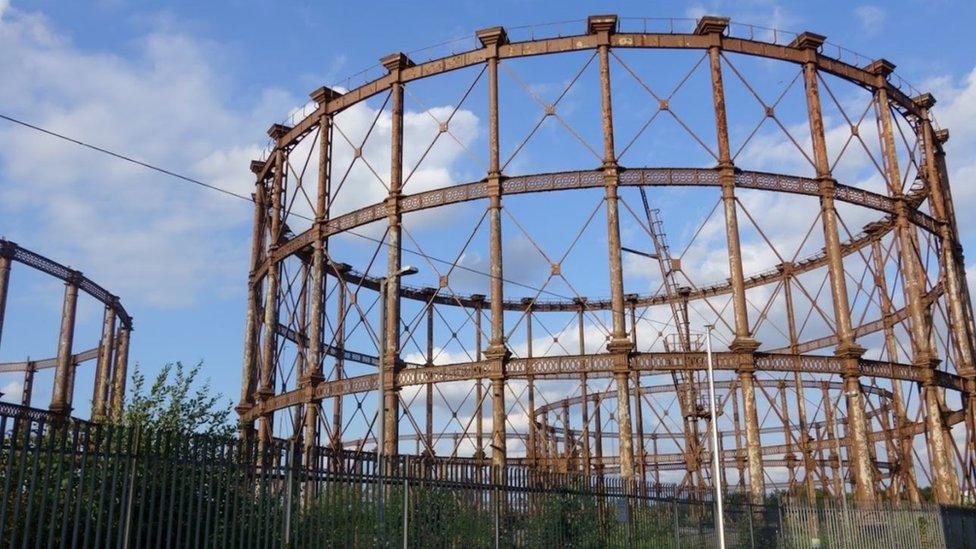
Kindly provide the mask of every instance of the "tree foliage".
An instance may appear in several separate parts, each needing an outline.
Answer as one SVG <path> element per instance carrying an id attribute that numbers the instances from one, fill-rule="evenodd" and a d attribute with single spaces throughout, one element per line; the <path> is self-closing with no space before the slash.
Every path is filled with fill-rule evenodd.
<path id="1" fill-rule="evenodd" d="M 135 426 L 177 434 L 201 433 L 219 436 L 231 436 L 235 429 L 230 422 L 231 404 L 229 400 L 223 405 L 224 396 L 218 393 L 214 394 L 210 379 L 198 383 L 198 378 L 203 365 L 202 361 L 188 368 L 178 361 L 164 365 L 151 384 L 147 384 L 146 376 L 137 365 L 132 373 L 130 395 L 121 418 L 122 425 Z"/>

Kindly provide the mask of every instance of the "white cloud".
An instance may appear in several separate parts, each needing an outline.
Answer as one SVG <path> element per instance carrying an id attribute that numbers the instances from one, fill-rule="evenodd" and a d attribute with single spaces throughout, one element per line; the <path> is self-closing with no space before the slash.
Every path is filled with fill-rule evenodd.
<path id="1" fill-rule="evenodd" d="M 20 403 L 23 392 L 23 386 L 22 382 L 14 380 L 7 383 L 0 388 L 0 392 L 6 401 Z"/>
<path id="2" fill-rule="evenodd" d="M 868 34 L 874 34 L 880 31 L 886 17 L 886 11 L 881 7 L 874 5 L 867 4 L 859 6 L 854 9 L 854 13 L 860 22 L 864 31 Z"/>
<path id="3" fill-rule="evenodd" d="M 179 33 L 171 23 L 135 41 L 127 55 L 84 50 L 42 16 L 10 8 L 0 22 L 0 70 L 11 77 L 0 80 L 0 96 L 5 112 L 33 123 L 141 159 L 247 196 L 254 190 L 248 161 L 259 157 L 265 129 L 301 100 L 281 89 L 248 89 L 243 97 L 230 84 L 220 61 L 224 53 L 213 45 Z M 239 293 L 246 277 L 252 209 L 247 204 L 23 128 L 0 125 L 0 167 L 4 184 L 0 189 L 0 208 L 5 222 L 0 230 L 4 236 L 80 269 L 129 302 L 144 301 L 156 306 L 190 306 L 200 295 Z M 409 193 L 453 182 L 451 167 L 461 148 L 453 140 L 441 139 L 406 187 Z M 425 112 L 405 112 L 407 164 L 419 156 L 438 126 Z M 377 201 L 383 197 L 371 173 L 354 173 L 342 208 L 358 201 Z M 381 116 L 372 148 L 363 151 L 376 166 L 389 170 L 389 115 Z M 364 134 L 376 111 L 363 104 L 343 113 L 344 131 Z M 478 118 L 464 110 L 456 113 L 450 129 L 464 144 L 477 135 Z M 432 107 L 433 115 L 446 119 L 447 107 Z"/>
<path id="4" fill-rule="evenodd" d="M 227 284 L 231 276 L 238 276 L 247 252 L 238 242 L 240 230 L 246 226 L 249 208 L 230 200 L 79 147 L 8 124 L 0 129 L 3 174 L 4 234 L 22 244 L 80 268 L 124 298 L 166 306 L 188 305 L 207 289 Z M 257 152 L 246 140 L 258 136 L 271 111 L 281 111 L 284 97 L 280 95 L 269 105 L 257 101 L 249 111 L 239 112 L 227 107 L 214 53 L 205 45 L 179 34 L 152 33 L 136 41 L 131 58 L 79 49 L 63 36 L 42 16 L 10 9 L 0 25 L 0 43 L 7 53 L 0 62 L 3 73 L 19 77 L 3 79 L 0 94 L 8 113 L 59 132 L 151 161 L 198 178 L 213 178 L 227 189 L 248 193 L 247 157 Z"/>
<path id="5" fill-rule="evenodd" d="M 772 34 L 763 37 L 764 29 L 771 29 L 793 31 L 801 20 L 774 0 L 751 0 L 731 2 L 723 0 L 710 0 L 712 1 L 694 3 L 685 9 L 684 17 L 697 19 L 705 15 L 729 16 L 733 23 L 748 25 L 757 25 L 763 28 L 755 28 L 757 39 L 772 40 Z"/>
<path id="6" fill-rule="evenodd" d="M 950 138 L 945 146 L 947 163 L 955 208 L 957 215 L 962 216 L 959 227 L 964 239 L 972 236 L 976 231 L 976 225 L 966 222 L 965 213 L 976 207 L 976 188 L 972 183 L 976 178 L 976 68 L 972 68 L 962 79 L 956 80 L 948 76 L 939 76 L 926 82 L 922 89 L 931 90 L 938 102 L 933 111 L 933 115 L 942 127 L 950 129 Z"/>

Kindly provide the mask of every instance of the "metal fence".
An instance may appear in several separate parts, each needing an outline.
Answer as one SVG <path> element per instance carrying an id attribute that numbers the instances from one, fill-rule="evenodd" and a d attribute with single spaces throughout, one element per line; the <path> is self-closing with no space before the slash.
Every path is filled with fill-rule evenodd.
<path id="1" fill-rule="evenodd" d="M 860 549 L 879 547 L 913 548 L 947 547 L 940 507 L 936 505 L 919 506 L 895 505 L 888 503 L 876 503 L 867 508 L 825 502 L 815 506 L 788 503 L 783 506 L 784 520 L 783 546 L 803 548 L 826 547 L 856 547 Z"/>
<path id="2" fill-rule="evenodd" d="M 72 420 L 54 421 L 44 415 L 0 412 L 0 544 L 7 547 L 407 547 L 703 547 L 714 543 L 713 507 L 708 494 L 606 478 L 548 473 L 513 465 L 499 478 L 484 464 L 397 456 L 377 464 L 373 455 L 319 448 L 306 457 L 293 442 L 280 441 L 259 450 L 253 443 L 195 435 L 181 435 Z M 772 500 L 764 506 L 751 506 L 734 493 L 726 504 L 726 538 L 729 547 L 817 546 L 846 547 L 866 538 L 865 547 L 877 546 L 880 540 L 924 540 L 927 548 L 944 546 L 937 508 L 922 532 L 853 537 L 851 533 L 870 524 L 879 532 L 893 532 L 891 515 L 854 515 L 846 531 L 835 528 L 836 519 L 827 511 L 816 514 Z"/>

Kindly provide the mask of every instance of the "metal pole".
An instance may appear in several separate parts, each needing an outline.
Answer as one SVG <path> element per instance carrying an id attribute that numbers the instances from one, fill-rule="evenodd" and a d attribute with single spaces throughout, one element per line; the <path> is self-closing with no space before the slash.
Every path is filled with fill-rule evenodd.
<path id="1" fill-rule="evenodd" d="M 136 476 L 136 472 L 140 441 L 141 429 L 137 423 L 134 429 L 134 454 L 132 457 L 132 466 L 130 470 L 130 476 L 128 490 L 128 495 L 126 499 L 125 517 L 123 531 L 123 548 L 128 549 L 130 545 L 132 518 L 132 508 Z"/>
<path id="2" fill-rule="evenodd" d="M 408 545 L 408 520 L 409 498 L 409 482 L 408 478 L 403 478 L 403 521 L 402 530 L 403 538 L 402 536 L 403 543 L 402 545 L 404 549 L 407 549 Z"/>
<path id="3" fill-rule="evenodd" d="M 68 280 L 65 284 L 65 290 L 61 320 L 57 360 L 51 403 L 49 409 L 56 414 L 66 415 L 70 414 L 72 395 L 69 388 L 73 368 L 72 349 L 78 291 L 78 285 L 81 279 L 80 273 L 71 273 Z"/>
<path id="4" fill-rule="evenodd" d="M 387 278 L 381 278 L 379 287 L 381 339 L 380 352 L 380 358 L 378 366 L 378 379 L 377 388 L 378 402 L 377 406 L 378 428 L 376 452 L 377 452 L 376 470 L 377 474 L 377 546 L 386 545 L 382 540 L 385 519 L 384 490 L 384 451 L 386 443 L 385 417 L 386 413 L 385 409 L 386 403 L 384 387 L 385 383 L 385 366 L 386 316 L 387 312 L 386 308 Z"/>
<path id="5" fill-rule="evenodd" d="M 103 331 L 99 346 L 94 384 L 93 400 L 91 417 L 95 421 L 101 421 L 105 419 L 109 389 L 110 372 L 113 358 L 115 327 L 116 314 L 113 303 L 105 306 L 103 322 Z"/>
<path id="6" fill-rule="evenodd" d="M 377 395 L 378 399 L 378 418 L 377 451 L 377 463 L 379 464 L 383 457 L 385 445 L 385 400 L 384 395 L 385 369 L 383 366 L 385 358 L 385 346 L 381 344 L 379 349 L 380 353 L 378 369 Z M 386 302 L 387 278 L 381 278 L 379 284 L 381 342 L 385 341 L 386 312 Z"/>
<path id="7" fill-rule="evenodd" d="M 718 441 L 717 419 L 715 405 L 715 397 L 711 340 L 713 325 L 706 325 L 707 374 L 709 391 L 709 403 L 711 439 L 712 462 L 713 470 L 713 483 L 715 494 L 716 509 L 715 514 L 715 527 L 718 535 L 719 549 L 725 549 L 722 484 L 720 470 L 720 453 Z"/>

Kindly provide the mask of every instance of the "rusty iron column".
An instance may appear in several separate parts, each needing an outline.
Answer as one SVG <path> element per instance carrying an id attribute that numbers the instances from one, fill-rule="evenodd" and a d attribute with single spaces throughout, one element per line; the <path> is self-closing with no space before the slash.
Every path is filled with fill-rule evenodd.
<path id="1" fill-rule="evenodd" d="M 847 416 L 851 440 L 849 465 L 854 481 L 854 494 L 857 501 L 866 503 L 875 501 L 874 471 L 869 444 L 865 402 L 859 379 L 859 361 L 865 350 L 856 343 L 851 321 L 846 279 L 838 230 L 837 212 L 834 203 L 834 191 L 835 181 L 832 176 L 827 150 L 818 84 L 818 49 L 826 39 L 822 36 L 807 32 L 797 36 L 790 46 L 804 52 L 803 73 L 815 164 L 820 191 L 821 216 L 834 314 L 835 328 L 838 343 L 834 354 L 843 360 L 843 377 L 847 407 Z"/>
<path id="2" fill-rule="evenodd" d="M 314 450 L 318 444 L 319 419 L 321 415 L 321 398 L 317 396 L 317 388 L 325 379 L 323 368 L 325 354 L 323 350 L 327 271 L 329 267 L 328 246 L 326 227 L 329 217 L 329 207 L 331 200 L 331 156 L 332 118 L 327 112 L 327 102 L 339 94 L 329 88 L 322 87 L 309 94 L 322 112 L 318 119 L 318 142 L 319 150 L 315 212 L 313 228 L 315 236 L 310 267 L 310 316 L 306 366 L 303 378 L 298 381 L 306 392 L 303 442 L 306 465 L 311 465 Z M 335 432 L 329 444 L 335 445 Z"/>
<path id="3" fill-rule="evenodd" d="M 616 30 L 617 19 L 615 15 L 589 17 L 587 23 L 588 33 L 597 37 L 601 94 L 601 109 L 604 156 L 603 169 L 607 224 L 611 301 L 612 331 L 607 348 L 613 358 L 613 374 L 617 391 L 617 415 L 620 476 L 626 481 L 632 480 L 635 473 L 631 416 L 630 371 L 630 355 L 633 350 L 633 344 L 627 334 L 623 281 L 618 204 L 618 169 L 614 144 L 610 75 L 609 62 L 610 35 Z"/>
<path id="4" fill-rule="evenodd" d="M 57 358 L 51 402 L 49 408 L 51 412 L 66 416 L 70 414 L 72 397 L 71 393 L 71 379 L 74 367 L 72 352 L 78 293 L 78 286 L 82 278 L 81 274 L 73 271 L 69 275 L 65 285 L 59 337 Z"/>
<path id="5" fill-rule="evenodd" d="M 12 257 L 16 249 L 16 245 L 5 240 L 0 239 L 0 341 L 2 341 L 3 326 L 5 314 L 5 310 L 7 298 Z"/>
<path id="6" fill-rule="evenodd" d="M 93 421 L 103 421 L 107 416 L 107 401 L 109 393 L 109 381 L 111 374 L 111 370 L 114 346 L 114 341 L 116 317 L 115 308 L 118 299 L 113 296 L 112 303 L 105 306 L 103 321 L 103 328 L 98 350 L 95 374 L 91 416 Z"/>
<path id="7" fill-rule="evenodd" d="M 635 471 L 641 482 L 646 482 L 647 465 L 645 460 L 647 456 L 644 431 L 641 378 L 641 371 L 634 369 L 633 374 L 634 408 L 634 420 L 636 431 L 637 451 L 635 457 L 637 462 Z M 625 296 L 629 306 L 631 331 L 630 333 L 634 351 L 636 352 L 638 343 L 637 318 L 636 314 L 638 295 L 632 293 Z"/>
<path id="8" fill-rule="evenodd" d="M 736 385 L 736 381 L 734 378 L 730 390 L 731 394 L 733 417 L 733 429 L 735 436 L 735 458 L 738 477 L 738 485 L 741 490 L 745 485 L 745 467 L 746 457 L 741 450 L 743 446 L 742 443 L 742 432 L 739 405 L 739 389 Z"/>
<path id="9" fill-rule="evenodd" d="M 32 361 L 28 360 L 25 367 L 24 374 L 24 379 L 21 400 L 21 405 L 25 407 L 30 407 L 32 398 L 34 380 L 34 376 L 36 372 L 36 363 Z"/>
<path id="10" fill-rule="evenodd" d="M 280 266 L 276 254 L 282 234 L 282 220 L 285 171 L 285 152 L 279 141 L 289 129 L 285 125 L 273 124 L 267 133 L 277 143 L 274 155 L 274 171 L 271 201 L 270 226 L 270 238 L 267 255 L 266 289 L 262 337 L 260 382 L 257 394 L 262 404 L 274 396 L 275 361 L 277 348 L 277 330 L 279 321 L 278 308 L 279 301 L 278 296 L 280 284 Z M 263 411 L 260 417 L 258 437 L 261 448 L 265 448 L 271 442 L 273 434 L 273 411 Z"/>
<path id="11" fill-rule="evenodd" d="M 288 320 L 289 325 L 294 324 L 296 328 L 296 345 L 295 367 L 299 384 L 308 376 L 308 341 L 309 337 L 308 322 L 309 288 L 311 271 L 309 262 L 304 258 L 300 258 L 301 265 L 296 280 L 299 286 L 297 299 L 295 303 L 295 309 Z"/>
<path id="12" fill-rule="evenodd" d="M 541 438 L 542 438 L 540 446 L 542 453 L 542 460 L 547 470 L 552 470 L 552 462 L 551 458 L 552 454 L 550 446 L 550 440 L 548 422 L 548 411 L 541 416 Z"/>
<path id="13" fill-rule="evenodd" d="M 535 380 L 530 367 L 530 372 L 527 376 L 527 391 L 529 426 L 527 456 L 530 466 L 537 466 L 538 456 L 538 438 L 536 422 L 535 387 Z M 525 308 L 526 330 L 526 357 L 530 360 L 533 356 L 533 319 L 532 308 L 533 302 L 532 298 L 524 298 L 520 301 Z"/>
<path id="14" fill-rule="evenodd" d="M 926 170 L 934 174 L 929 177 L 937 178 L 938 184 L 932 185 L 931 192 L 936 215 L 941 215 L 952 239 L 951 258 L 955 265 L 955 273 L 947 271 L 946 275 L 955 278 L 954 287 L 953 307 L 957 308 L 956 315 L 965 318 L 968 327 L 970 360 L 976 360 L 973 337 L 976 333 L 971 297 L 965 272 L 965 262 L 958 232 L 957 221 L 953 202 L 943 146 L 949 140 L 949 129 L 934 131 L 928 115 L 928 109 L 924 108 L 922 117 L 923 141 L 928 140 L 927 144 L 923 144 L 926 152 L 932 159 L 926 158 Z M 924 105 L 926 100 L 915 101 Z M 962 333 L 958 332 L 956 336 L 962 338 Z M 934 104 L 934 98 L 930 101 Z"/>
<path id="15" fill-rule="evenodd" d="M 939 259 L 947 294 L 952 335 L 958 355 L 957 359 L 959 374 L 964 377 L 973 376 L 974 358 L 971 304 L 965 274 L 965 265 L 959 240 L 949 184 L 944 164 L 945 160 L 942 145 L 948 138 L 948 129 L 934 132 L 928 110 L 936 103 L 934 97 L 929 93 L 913 99 L 921 112 L 919 133 L 923 149 L 924 162 L 922 172 L 928 187 L 932 212 L 939 224 L 939 237 L 941 242 Z"/>
<path id="16" fill-rule="evenodd" d="M 321 87 L 309 94 L 321 112 L 318 120 L 318 143 L 319 149 L 315 211 L 313 248 L 308 280 L 310 297 L 310 318 L 308 328 L 307 358 L 305 362 L 305 371 L 298 384 L 306 390 L 304 415 L 302 422 L 303 459 L 306 469 L 311 471 L 315 467 L 319 445 L 320 421 L 322 414 L 322 400 L 318 395 L 318 387 L 325 379 L 323 368 L 325 355 L 323 348 L 325 317 L 327 270 L 331 262 L 328 256 L 328 246 L 326 227 L 329 217 L 329 208 L 331 200 L 331 156 L 332 118 L 327 112 L 327 102 L 339 95 L 328 87 Z M 335 412 L 329 443 L 332 448 L 338 450 L 341 443 L 341 414 L 340 410 L 339 427 L 335 427 Z M 315 482 L 306 487 L 306 504 L 311 496 Z M 337 286 L 342 287 L 341 280 Z"/>
<path id="17" fill-rule="evenodd" d="M 350 266 L 343 264 L 333 264 L 338 278 L 336 289 L 337 297 L 337 317 L 335 331 L 335 371 L 334 376 L 337 381 L 345 378 L 344 365 L 345 341 L 345 326 L 347 310 L 347 289 L 344 277 Z M 343 413 L 343 397 L 340 393 L 333 398 L 333 403 L 330 446 L 334 449 L 341 449 L 342 445 Z"/>
<path id="18" fill-rule="evenodd" d="M 486 50 L 486 58 L 488 78 L 489 160 L 487 183 L 489 200 L 490 286 L 491 334 L 485 357 L 492 362 L 490 369 L 492 404 L 492 464 L 498 479 L 502 478 L 507 461 L 507 455 L 505 394 L 506 364 L 511 354 L 506 344 L 504 328 L 503 263 L 501 214 L 502 177 L 499 156 L 499 122 L 498 99 L 498 48 L 508 42 L 504 28 L 495 27 L 477 32 L 477 37 Z"/>
<path id="19" fill-rule="evenodd" d="M 476 431 L 475 436 L 475 449 L 474 458 L 480 461 L 485 459 L 486 455 L 484 449 L 484 436 L 483 413 L 484 389 L 483 378 L 476 378 L 476 406 L 475 427 Z M 485 296 L 480 294 L 476 294 L 471 296 L 475 304 L 475 360 L 479 363 L 482 359 L 482 321 Z"/>
<path id="20" fill-rule="evenodd" d="M 880 58 L 865 69 L 877 77 L 875 92 L 875 104 L 889 193 L 895 202 L 895 228 L 899 247 L 906 299 L 909 312 L 909 333 L 911 338 L 913 355 L 912 362 L 916 367 L 923 368 L 931 374 L 937 367 L 939 362 L 935 348 L 931 346 L 931 316 L 925 296 L 925 272 L 919 256 L 914 225 L 908 218 L 908 205 L 903 190 L 889 106 L 887 77 L 894 69 L 894 65 Z M 926 434 L 933 473 L 933 491 L 938 503 L 954 503 L 958 498 L 955 470 L 949 442 L 945 440 L 945 427 L 939 402 L 939 389 L 929 375 L 923 382 L 923 397 L 925 408 Z"/>
<path id="21" fill-rule="evenodd" d="M 562 400 L 561 418 L 563 431 L 563 452 L 564 472 L 571 472 L 571 461 L 574 444 L 571 428 L 568 400 Z"/>
<path id="22" fill-rule="evenodd" d="M 815 467 L 812 453 L 810 449 L 811 438 L 807 421 L 806 402 L 802 377 L 799 368 L 800 364 L 799 357 L 798 338 L 792 289 L 793 271 L 793 263 L 783 264 L 783 284 L 790 345 L 790 352 L 795 358 L 797 368 L 794 372 L 794 379 L 799 427 L 798 441 L 803 462 L 805 491 L 808 502 L 812 503 L 816 502 L 816 489 L 813 476 Z"/>
<path id="23" fill-rule="evenodd" d="M 844 498 L 843 477 L 841 456 L 839 452 L 840 448 L 840 444 L 835 433 L 834 407 L 829 392 L 829 382 L 825 381 L 821 381 L 822 402 L 825 403 L 824 407 L 825 419 L 824 423 L 826 438 L 826 442 L 828 446 L 828 462 L 833 471 L 833 481 L 834 497 L 838 499 Z M 824 486 L 826 490 L 826 482 Z"/>
<path id="24" fill-rule="evenodd" d="M 905 429 L 909 422 L 905 411 L 900 380 L 892 379 L 892 396 L 895 427 L 898 450 L 897 478 L 903 485 L 910 503 L 918 504 L 921 500 L 915 476 L 912 442 L 914 437 Z M 898 347 L 894 330 L 895 321 L 891 318 L 893 311 L 885 273 L 885 261 L 880 242 L 881 235 L 877 234 L 871 243 L 872 256 L 875 273 L 875 284 L 880 296 L 881 313 L 884 325 L 885 348 L 890 362 L 898 362 Z"/>
<path id="25" fill-rule="evenodd" d="M 382 407 L 384 432 L 382 438 L 384 442 L 383 454 L 389 457 L 398 453 L 399 433 L 399 386 L 396 378 L 400 369 L 400 314 L 402 231 L 402 215 L 400 201 L 402 196 L 403 174 L 403 111 L 404 87 L 402 81 L 402 70 L 414 65 L 405 54 L 399 52 L 384 57 L 381 62 L 387 70 L 392 81 L 390 89 L 391 99 L 391 156 L 389 194 L 386 200 L 386 211 L 388 224 L 387 235 L 387 274 L 385 286 L 385 294 L 380 297 L 385 300 L 384 335 L 382 359 L 380 366 L 384 371 L 383 403 Z"/>
<path id="26" fill-rule="evenodd" d="M 784 432 L 784 437 L 786 449 L 784 457 L 788 473 L 788 482 L 789 490 L 792 491 L 796 488 L 796 455 L 794 454 L 793 437 L 793 433 L 790 421 L 787 395 L 785 381 L 781 379 L 777 385 L 780 398 L 781 413 Z"/>
<path id="27" fill-rule="evenodd" d="M 594 397 L 594 410 L 593 415 L 595 427 L 594 434 L 593 449 L 596 462 L 596 473 L 602 477 L 605 469 L 603 461 L 603 440 L 602 419 L 600 393 L 597 393 Z"/>
<path id="28" fill-rule="evenodd" d="M 125 395 L 127 376 L 127 370 L 129 354 L 129 346 L 131 326 L 123 324 L 119 328 L 115 340 L 116 345 L 115 354 L 115 363 L 112 369 L 113 373 L 111 395 L 111 413 L 113 418 L 117 420 L 122 416 L 125 399 Z"/>
<path id="29" fill-rule="evenodd" d="M 582 462 L 582 468 L 585 474 L 589 474 L 591 467 L 589 416 L 588 381 L 588 376 L 585 370 L 580 373 L 581 403 L 581 433 L 580 431 Z M 586 354 L 585 339 L 584 313 L 586 306 L 586 298 L 576 298 L 575 301 L 578 307 L 577 316 L 579 347 L 579 352 L 581 356 Z"/>
<path id="30" fill-rule="evenodd" d="M 965 263 L 959 238 L 954 209 L 942 145 L 949 139 L 948 129 L 934 132 L 928 110 L 935 104 L 935 99 L 928 93 L 914 99 L 921 112 L 919 122 L 924 158 L 923 172 L 928 188 L 932 212 L 939 223 L 941 245 L 939 249 L 939 262 L 948 305 L 950 325 L 954 346 L 957 351 L 957 373 L 964 379 L 963 404 L 968 444 L 965 451 L 963 468 L 967 475 L 976 467 L 976 364 L 974 360 L 974 339 L 972 304 L 965 272 Z"/>
<path id="31" fill-rule="evenodd" d="M 755 398 L 754 352 L 760 346 L 750 332 L 742 262 L 735 193 L 735 169 L 731 155 L 721 62 L 722 35 L 729 23 L 728 18 L 704 17 L 699 20 L 695 33 L 709 37 L 711 41 L 708 48 L 719 161 L 717 167 L 722 193 L 734 317 L 735 336 L 729 347 L 732 352 L 738 354 L 738 377 L 743 390 L 743 408 L 746 426 L 746 454 L 749 471 L 749 487 L 751 500 L 758 503 L 764 499 L 765 489 L 758 415 Z"/>
<path id="32" fill-rule="evenodd" d="M 254 215 L 252 225 L 252 241 L 247 300 L 245 315 L 244 342 L 242 365 L 241 396 L 236 410 L 241 417 L 254 406 L 258 375 L 258 362 L 259 320 L 262 297 L 262 279 L 258 277 L 257 272 L 265 256 L 267 207 L 265 199 L 265 185 L 263 180 L 259 179 L 255 183 L 255 190 L 251 197 L 254 203 Z M 241 435 L 245 438 L 253 437 L 254 420 L 246 421 L 241 419 Z M 252 161 L 251 167 L 252 173 L 259 174 L 263 169 L 263 162 Z"/>

